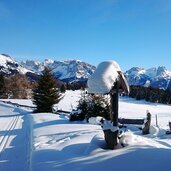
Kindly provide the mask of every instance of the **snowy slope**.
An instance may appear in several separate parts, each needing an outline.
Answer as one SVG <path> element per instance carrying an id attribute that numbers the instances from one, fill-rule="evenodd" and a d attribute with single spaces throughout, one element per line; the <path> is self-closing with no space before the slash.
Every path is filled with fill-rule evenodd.
<path id="1" fill-rule="evenodd" d="M 27 61 L 22 61 L 20 64 L 24 67 L 34 72 L 35 73 L 40 74 L 43 70 L 44 68 L 40 62 L 39 61 L 25 60 Z"/>
<path id="2" fill-rule="evenodd" d="M 31 151 L 30 122 L 29 118 L 26 112 L 17 107 L 5 104 L 4 104 L 0 102 L 0 154 L 0 170 L 3 171 L 8 171 L 12 170 L 17 171 L 30 171 L 30 166 L 31 159 L 30 161 L 31 156 L 30 151 Z"/>
<path id="3" fill-rule="evenodd" d="M 110 150 L 106 149 L 103 132 L 99 125 L 92 125 L 85 122 L 69 122 L 67 116 L 48 113 L 34 114 L 29 115 L 15 107 L 0 104 L 0 140 L 4 139 L 4 134 L 9 133 L 9 137 L 5 147 L 3 148 L 3 152 L 0 156 L 0 170 L 7 171 L 12 170 L 22 170 L 27 171 L 28 165 L 24 165 L 28 158 L 22 157 L 31 154 L 31 160 L 29 166 L 31 167 L 30 171 L 54 171 L 58 170 L 63 171 L 71 170 L 84 171 L 92 171 L 96 170 L 105 171 L 117 170 L 124 171 L 162 171 L 170 171 L 171 169 L 170 161 L 171 149 L 171 135 L 166 135 L 165 132 L 168 127 L 168 121 L 171 120 L 171 106 L 164 105 L 146 102 L 142 100 L 140 101 L 125 97 L 121 97 L 119 100 L 119 117 L 134 118 L 145 118 L 147 108 L 152 113 L 152 125 L 150 129 L 150 134 L 143 136 L 141 131 L 135 126 L 131 125 L 122 131 L 124 131 L 121 141 L 125 144 L 124 148 L 119 145 L 116 150 Z M 77 91 L 67 91 L 65 96 L 58 106 L 60 109 L 67 110 L 71 110 L 71 105 L 76 106 L 81 95 L 81 92 Z M 8 131 L 7 125 L 20 113 L 17 126 Z M 30 123 L 33 137 L 28 139 L 23 136 L 32 134 L 27 132 L 28 123 Z M 33 147 L 31 153 L 27 154 L 26 152 L 29 148 L 26 146 L 27 142 L 32 142 Z M 22 100 L 10 100 L 27 105 L 32 105 L 30 100 L 20 101 Z M 158 116 L 158 121 L 159 127 L 156 127 L 155 120 L 156 113 Z M 27 116 L 31 116 L 32 120 L 28 120 Z"/>
<path id="4" fill-rule="evenodd" d="M 11 75 L 19 73 L 22 74 L 26 74 L 27 72 L 31 72 L 31 71 L 23 67 L 17 63 L 14 59 L 9 56 L 5 54 L 1 54 L 0 57 L 0 73 L 5 73 L 3 74 Z"/>
<path id="5" fill-rule="evenodd" d="M 34 138 L 34 149 L 32 158 L 33 160 L 32 171 L 36 171 L 39 170 L 44 171 L 48 170 L 52 171 L 59 170 L 64 171 L 71 170 L 85 171 L 89 170 L 91 171 L 98 170 L 103 171 L 118 170 L 123 171 L 127 170 L 136 171 L 145 171 L 143 170 L 152 171 L 154 170 L 159 171 L 168 171 L 171 169 L 169 156 L 171 155 L 171 135 L 165 135 L 164 128 L 168 129 L 167 123 L 171 118 L 170 109 L 171 111 L 171 106 L 157 104 L 147 103 L 144 101 L 137 101 L 129 98 L 121 97 L 119 104 L 120 108 L 119 113 L 120 117 L 137 118 L 145 118 L 146 109 L 149 109 L 152 114 L 152 126 L 149 135 L 143 136 L 140 130 L 135 126 L 129 126 L 125 131 L 121 140 L 126 146 L 124 148 L 118 145 L 117 149 L 113 151 L 111 150 L 107 150 L 102 130 L 100 126 L 88 124 L 83 122 L 69 122 L 67 116 L 63 115 L 56 115 L 47 113 L 41 114 L 33 114 Z M 155 126 L 155 115 L 158 114 L 158 117 L 160 128 Z M 72 97 L 72 104 L 79 98 L 74 99 L 74 93 L 70 92 Z M 63 105 L 63 110 L 68 109 L 67 105 Z M 67 93 L 67 97 L 69 97 L 69 93 Z"/>

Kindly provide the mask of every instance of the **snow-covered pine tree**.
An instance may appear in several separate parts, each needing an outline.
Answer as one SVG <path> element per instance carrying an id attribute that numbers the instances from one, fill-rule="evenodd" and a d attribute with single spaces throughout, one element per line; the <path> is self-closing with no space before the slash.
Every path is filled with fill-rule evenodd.
<path id="1" fill-rule="evenodd" d="M 82 110 L 81 111 L 80 115 L 81 113 L 87 120 L 87 122 L 90 117 L 95 117 L 100 116 L 108 120 L 110 120 L 110 106 L 108 101 L 105 96 L 97 95 L 93 95 L 93 96 L 89 94 L 88 93 L 85 97 L 81 98 L 78 105 L 78 109 Z"/>
<path id="2" fill-rule="evenodd" d="M 57 91 L 56 85 L 56 81 L 51 73 L 51 70 L 46 67 L 45 68 L 42 72 L 42 74 L 38 82 L 38 84 L 34 90 L 33 91 L 33 102 L 36 106 L 36 111 L 34 112 L 52 112 L 53 105 L 59 102 L 61 98 L 59 97 L 61 97 L 58 90 Z"/>

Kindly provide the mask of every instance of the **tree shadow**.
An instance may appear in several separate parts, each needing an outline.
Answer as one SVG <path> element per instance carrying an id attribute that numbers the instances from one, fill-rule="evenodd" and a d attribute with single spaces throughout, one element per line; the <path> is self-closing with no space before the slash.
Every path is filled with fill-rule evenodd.
<path id="1" fill-rule="evenodd" d="M 35 123 L 34 126 L 34 128 L 37 128 L 51 125 L 65 124 L 68 124 L 70 122 L 64 119 L 60 119 L 62 120 L 57 119 L 57 120 L 48 121 L 39 123 Z"/>
<path id="2" fill-rule="evenodd" d="M 93 153 L 94 152 L 84 155 L 72 155 L 72 149 L 77 149 L 84 148 L 89 144 L 75 144 L 67 147 L 61 151 L 55 150 L 43 150 L 35 152 L 33 160 L 36 161 L 33 166 L 33 171 L 42 170 L 40 171 L 51 170 L 57 170 L 64 171 L 71 170 L 82 171 L 93 170 L 104 171 L 118 170 L 123 171 L 127 170 L 134 171 L 142 171 L 146 170 L 149 171 L 153 170 L 158 171 L 170 171 L 171 169 L 170 161 L 171 149 L 165 149 L 149 147 L 137 148 L 131 147 L 133 148 L 114 150 L 104 150 L 99 152 Z"/>
<path id="3" fill-rule="evenodd" d="M 34 128 L 36 128 L 52 125 L 57 125 L 62 124 L 60 125 L 65 124 L 84 124 L 84 122 L 82 121 L 69 121 L 69 120 L 68 116 L 66 116 L 62 114 L 60 114 L 62 115 L 58 114 L 60 119 L 53 120 L 39 123 L 34 123 Z"/>

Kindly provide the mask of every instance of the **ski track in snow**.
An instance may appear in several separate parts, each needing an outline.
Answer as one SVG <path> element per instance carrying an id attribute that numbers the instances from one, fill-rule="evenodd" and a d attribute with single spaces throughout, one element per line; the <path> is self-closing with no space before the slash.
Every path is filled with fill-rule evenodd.
<path id="1" fill-rule="evenodd" d="M 8 123 L 6 128 L 5 129 L 5 133 L 0 140 L 0 158 L 3 151 L 4 151 L 5 147 L 7 147 L 9 140 L 13 130 L 16 126 L 19 119 L 19 116 L 15 116 L 13 117 L 12 117 L 11 121 Z"/>
<path id="2" fill-rule="evenodd" d="M 28 115 L 24 115 L 19 109 L 11 106 L 0 103 L 0 123 L 2 123 L 2 125 L 0 125 L 0 171 L 30 171 L 30 151 L 31 147 L 30 140 L 30 133 L 31 135 L 30 128 L 29 117 Z"/>

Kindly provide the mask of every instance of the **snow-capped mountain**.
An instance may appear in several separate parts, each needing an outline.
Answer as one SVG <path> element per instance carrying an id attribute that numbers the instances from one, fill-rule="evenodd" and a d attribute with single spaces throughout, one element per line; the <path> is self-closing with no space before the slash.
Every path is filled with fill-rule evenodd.
<path id="1" fill-rule="evenodd" d="M 155 67 L 145 70 L 144 68 L 134 67 L 127 71 L 126 72 L 125 74 L 130 85 L 134 85 L 149 86 L 164 89 L 171 89 L 171 72 L 167 70 L 164 66 L 159 66 L 161 67 Z"/>
<path id="2" fill-rule="evenodd" d="M 0 57 L 0 73 L 2 73 L 6 75 L 11 75 L 19 73 L 24 74 L 26 74 L 28 72 L 32 72 L 30 71 L 17 63 L 13 58 L 8 55 L 4 54 L 1 54 Z"/>
<path id="3" fill-rule="evenodd" d="M 42 63 L 38 61 L 28 60 L 24 61 L 23 60 L 20 64 L 27 69 L 32 71 L 33 72 L 39 75 L 42 71 L 43 71 L 44 67 Z"/>
<path id="4" fill-rule="evenodd" d="M 19 73 L 24 74 L 31 79 L 32 79 L 36 80 L 41 73 L 45 66 L 50 68 L 56 78 L 62 81 L 69 82 L 83 82 L 87 81 L 88 77 L 95 71 L 96 67 L 90 64 L 77 60 L 56 61 L 56 60 L 47 59 L 46 58 L 44 62 L 35 61 L 31 60 L 24 61 L 20 63 L 16 62 L 15 59 L 11 58 L 9 55 L 3 54 L 1 55 L 0 56 L 0 73 L 2 73 L 6 75 L 11 75 Z M 138 67 L 134 67 L 129 70 L 125 72 L 129 85 L 133 85 L 150 86 L 165 89 L 171 89 L 171 72 L 166 69 L 166 68 L 162 66 L 163 67 L 155 67 L 148 69 L 146 69 Z"/>
<path id="5" fill-rule="evenodd" d="M 45 61 L 41 63 L 40 62 L 30 61 L 29 60 L 21 62 L 21 65 L 30 70 L 36 73 L 40 74 L 42 70 L 43 70 L 45 66 L 51 69 L 55 77 L 60 80 L 67 82 L 72 82 L 74 81 L 79 82 L 86 81 L 90 75 L 94 72 L 95 68 L 95 66 L 89 64 L 78 60 L 67 60 L 62 62 L 53 60 L 55 61 L 49 59 L 45 59 Z"/>
<path id="6" fill-rule="evenodd" d="M 12 59 L 9 55 L 4 54 L 0 55 L 0 73 L 2 73 L 6 75 L 11 75 L 20 73 L 21 74 L 25 74 L 30 78 L 36 79 L 38 75 L 40 75 L 43 70 L 45 66 L 51 69 L 53 73 L 56 78 L 62 81 L 69 82 L 83 82 L 87 81 L 88 77 L 93 73 L 96 67 L 87 63 L 77 60 L 70 60 L 62 61 L 64 62 L 49 59 L 45 59 L 45 61 L 43 62 L 35 61 L 31 60 L 23 61 L 20 63 L 16 62 L 13 58 Z"/>

